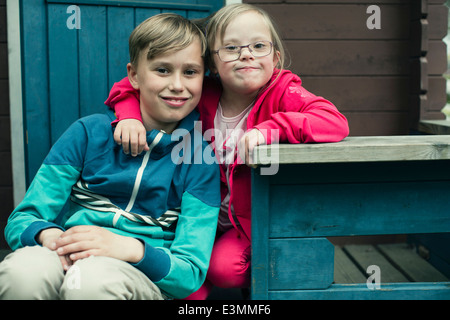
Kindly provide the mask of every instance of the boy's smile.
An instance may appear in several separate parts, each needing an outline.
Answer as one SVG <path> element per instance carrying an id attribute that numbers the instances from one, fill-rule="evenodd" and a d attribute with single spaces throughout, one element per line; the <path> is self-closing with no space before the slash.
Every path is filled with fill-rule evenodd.
<path id="1" fill-rule="evenodd" d="M 169 96 L 165 97 L 164 95 L 163 97 L 161 97 L 169 106 L 174 107 L 180 107 L 184 105 L 189 99 L 189 97 L 185 97 L 187 98 L 172 96 L 174 97 Z"/>
<path id="2" fill-rule="evenodd" d="M 147 131 L 152 129 L 163 130 L 170 134 L 176 127 L 179 121 L 188 115 L 197 105 L 201 96 L 204 71 L 204 63 L 201 54 L 200 40 L 196 40 L 185 49 L 175 52 L 163 54 L 148 60 L 144 51 L 140 55 L 137 69 L 132 64 L 127 65 L 130 82 L 134 88 L 140 90 L 140 105 L 142 117 Z"/>

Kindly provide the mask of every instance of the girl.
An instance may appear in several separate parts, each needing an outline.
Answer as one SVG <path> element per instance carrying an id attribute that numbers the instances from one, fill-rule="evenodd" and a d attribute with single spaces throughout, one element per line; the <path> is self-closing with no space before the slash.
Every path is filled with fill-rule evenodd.
<path id="1" fill-rule="evenodd" d="M 246 4 L 237 4 L 224 7 L 211 18 L 206 27 L 209 52 L 209 66 L 212 76 L 205 78 L 201 100 L 198 106 L 201 116 L 203 132 L 212 128 L 215 136 L 210 138 L 221 168 L 221 189 L 222 201 L 217 233 L 206 281 L 200 289 L 189 298 L 196 299 L 206 299 L 213 285 L 224 288 L 247 288 L 250 284 L 251 224 L 251 169 L 241 163 L 251 164 L 246 155 L 257 145 L 281 142 L 296 143 L 323 142 L 337 142 L 346 137 L 349 132 L 347 120 L 332 103 L 307 91 L 302 87 L 300 78 L 283 68 L 285 57 L 283 45 L 270 17 L 262 9 Z M 131 151 L 133 155 L 147 148 L 142 137 L 140 120 L 139 109 L 139 93 L 132 88 L 127 78 L 115 84 L 106 103 L 115 110 L 119 122 L 115 132 L 116 143 L 122 144 L 125 152 Z"/>

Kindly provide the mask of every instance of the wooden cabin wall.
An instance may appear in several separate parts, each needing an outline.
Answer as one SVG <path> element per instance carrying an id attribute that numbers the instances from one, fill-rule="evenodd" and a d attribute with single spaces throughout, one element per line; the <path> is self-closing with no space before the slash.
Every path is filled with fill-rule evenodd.
<path id="1" fill-rule="evenodd" d="M 442 0 L 391 0 L 365 1 L 349 0 L 345 1 L 327 0 L 312 1 L 302 0 L 244 0 L 266 10 L 273 18 L 279 28 L 289 53 L 291 62 L 288 68 L 301 76 L 305 88 L 332 101 L 348 119 L 351 136 L 389 135 L 408 134 L 417 128 L 419 120 L 443 119 L 444 115 L 440 111 L 446 104 L 446 82 L 442 75 L 447 69 L 446 44 L 441 40 L 447 35 L 447 8 Z M 372 17 L 372 12 L 367 13 L 368 7 L 375 4 L 380 8 L 380 29 L 370 29 L 366 23 Z"/>
<path id="2" fill-rule="evenodd" d="M 13 197 L 11 154 L 10 131 L 9 93 L 8 74 L 8 57 L 7 38 L 6 5 L 6 0 L 0 0 L 0 165 L 0 239 L 0 248 L 6 247 L 6 243 L 4 239 L 3 231 L 8 217 L 13 209 Z"/>

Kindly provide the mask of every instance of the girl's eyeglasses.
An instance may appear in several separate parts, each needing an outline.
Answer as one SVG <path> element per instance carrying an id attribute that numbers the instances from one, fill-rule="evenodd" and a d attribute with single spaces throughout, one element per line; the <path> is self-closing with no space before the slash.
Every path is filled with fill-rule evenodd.
<path id="1" fill-rule="evenodd" d="M 219 48 L 219 49 L 211 52 L 218 55 L 219 59 L 224 62 L 229 62 L 234 61 L 239 59 L 243 48 L 247 48 L 251 54 L 255 57 L 261 57 L 269 55 L 272 51 L 273 44 L 269 41 L 258 41 L 247 45 L 241 46 L 230 45 Z"/>

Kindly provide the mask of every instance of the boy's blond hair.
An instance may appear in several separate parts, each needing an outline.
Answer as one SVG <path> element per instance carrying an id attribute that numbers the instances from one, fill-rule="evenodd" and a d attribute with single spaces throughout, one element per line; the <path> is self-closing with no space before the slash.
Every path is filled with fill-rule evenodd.
<path id="1" fill-rule="evenodd" d="M 262 9 L 252 5 L 243 3 L 242 3 L 225 6 L 215 13 L 208 22 L 206 27 L 208 48 L 208 64 L 210 69 L 215 69 L 214 60 L 211 54 L 211 52 L 218 49 L 214 47 L 217 36 L 222 40 L 224 36 L 226 29 L 233 19 L 239 15 L 249 11 L 253 11 L 260 14 L 269 29 L 271 36 L 274 50 L 279 52 L 280 56 L 277 65 L 278 69 L 283 69 L 285 62 L 285 50 L 280 36 L 274 23 L 268 14 Z"/>
<path id="2" fill-rule="evenodd" d="M 191 21 L 179 15 L 171 13 L 163 13 L 150 17 L 144 21 L 134 29 L 129 38 L 129 49 L 130 61 L 133 66 L 137 67 L 140 54 L 145 50 L 147 59 L 151 59 L 162 54 L 176 52 L 185 49 L 197 39 L 200 40 L 202 48 L 202 57 L 205 57 L 206 49 L 207 48 L 205 36 L 197 26 Z"/>

